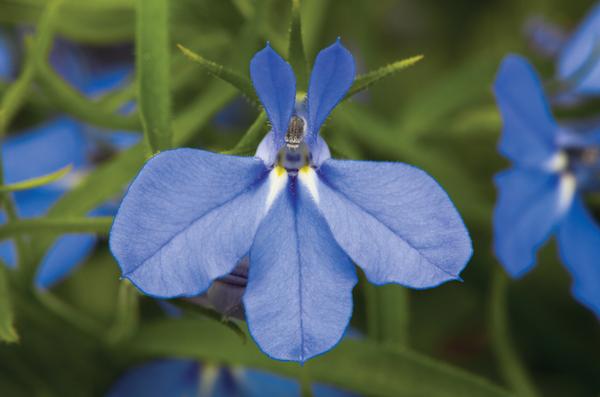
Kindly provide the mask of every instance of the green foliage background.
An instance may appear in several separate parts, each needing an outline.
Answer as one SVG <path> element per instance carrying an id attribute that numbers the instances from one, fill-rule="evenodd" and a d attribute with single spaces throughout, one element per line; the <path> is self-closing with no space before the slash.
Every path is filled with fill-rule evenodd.
<path id="1" fill-rule="evenodd" d="M 0 344 L 0 394 L 4 396 L 101 396 L 116 378 L 132 365 L 154 357 L 191 357 L 217 365 L 250 366 L 301 379 L 304 385 L 317 381 L 374 396 L 499 396 L 503 395 L 590 396 L 600 392 L 600 340 L 597 319 L 570 297 L 570 277 L 557 261 L 553 244 L 542 251 L 537 269 L 520 282 L 508 281 L 491 251 L 491 213 L 495 195 L 491 175 L 507 165 L 495 152 L 501 124 L 489 89 L 500 61 L 507 52 L 530 53 L 522 32 L 526 18 L 538 14 L 571 29 L 594 3 L 580 0 L 454 0 L 305 0 L 294 4 L 301 13 L 292 18 L 292 2 L 285 0 L 63 0 L 0 0 L 0 23 L 7 26 L 35 25 L 18 80 L 0 88 L 0 133 L 11 133 L 39 123 L 57 113 L 66 113 L 93 125 L 111 129 L 145 130 L 147 141 L 100 165 L 58 203 L 45 218 L 24 221 L 14 218 L 0 229 L 0 238 L 15 238 L 19 244 L 21 263 L 16 273 L 0 267 Z M 241 95 L 228 81 L 244 91 L 249 59 L 268 39 L 279 53 L 288 54 L 288 37 L 292 37 L 291 62 L 298 69 L 305 51 L 308 62 L 339 35 L 352 51 L 362 74 L 404 58 L 424 53 L 425 59 L 405 70 L 385 69 L 370 77 L 388 77 L 337 108 L 322 133 L 338 158 L 404 161 L 425 169 L 445 187 L 467 221 L 475 246 L 475 256 L 463 274 L 464 283 L 451 283 L 432 290 L 409 291 L 397 286 L 374 287 L 362 282 L 356 290 L 353 326 L 366 336 L 361 340 L 345 341 L 334 350 L 301 366 L 273 361 L 261 354 L 246 334 L 244 325 L 188 305 L 182 319 L 167 319 L 152 300 L 137 293 L 129 284 L 119 281 L 119 271 L 104 242 L 75 274 L 51 291 L 39 292 L 31 286 L 37 263 L 58 233 L 89 231 L 107 236 L 111 218 L 88 219 L 83 216 L 95 206 L 119 194 L 153 152 L 175 146 L 191 146 L 238 154 L 251 154 L 265 131 L 265 118 L 253 104 L 253 92 L 247 92 L 248 124 L 223 135 L 212 121 L 214 115 Z M 68 86 L 49 66 L 47 59 L 55 35 L 92 46 L 136 41 L 137 82 L 92 102 Z M 114 111 L 136 97 L 139 113 L 123 117 Z M 537 62 L 545 77 L 552 77 L 552 64 Z M 11 195 L 2 191 L 4 209 L 11 214 Z M 180 44 L 191 51 L 187 58 L 175 45 Z M 304 46 L 300 46 L 300 22 Z"/>

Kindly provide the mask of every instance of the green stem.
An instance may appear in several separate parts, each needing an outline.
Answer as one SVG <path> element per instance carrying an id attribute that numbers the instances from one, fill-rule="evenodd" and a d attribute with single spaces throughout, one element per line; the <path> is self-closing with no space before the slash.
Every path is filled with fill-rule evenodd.
<path id="1" fill-rule="evenodd" d="M 505 380 L 515 392 L 519 396 L 534 397 L 539 395 L 530 377 L 520 359 L 511 339 L 510 335 L 507 312 L 507 293 L 508 281 L 507 277 L 499 266 L 496 266 L 493 272 L 492 277 L 489 325 L 489 329 L 492 339 L 492 346 L 503 376 Z"/>
<path id="2" fill-rule="evenodd" d="M 138 100 L 143 128 L 153 154 L 170 148 L 172 144 L 171 117 L 170 68 L 169 13 L 168 0 L 137 0 L 136 35 L 136 59 Z"/>

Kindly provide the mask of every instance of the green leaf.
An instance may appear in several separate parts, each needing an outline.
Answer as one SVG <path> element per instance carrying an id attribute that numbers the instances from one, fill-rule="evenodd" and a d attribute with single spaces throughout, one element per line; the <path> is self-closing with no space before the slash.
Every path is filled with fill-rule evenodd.
<path id="1" fill-rule="evenodd" d="M 507 392 L 478 377 L 406 349 L 388 350 L 371 342 L 346 339 L 327 354 L 310 360 L 303 366 L 293 363 L 284 363 L 273 360 L 262 354 L 254 343 L 242 344 L 233 332 L 224 332 L 222 327 L 209 320 L 184 319 L 174 320 L 170 319 L 142 325 L 139 333 L 120 347 L 139 354 L 168 357 L 187 357 L 227 365 L 238 365 L 265 370 L 299 379 L 303 376 L 302 371 L 306 371 L 311 380 L 370 395 L 397 397 L 398 396 L 477 396 L 481 397 L 508 396 Z"/>
<path id="2" fill-rule="evenodd" d="M 74 218 L 62 219 L 46 218 L 24 219 L 8 223 L 0 226 L 0 240 L 23 234 L 27 234 L 34 235 L 50 233 L 56 234 L 71 233 L 87 233 L 108 234 L 110 228 L 112 224 L 113 217 L 92 217 L 90 218 Z"/>
<path id="3" fill-rule="evenodd" d="M 5 193 L 32 189 L 49 184 L 58 180 L 62 178 L 69 173 L 72 169 L 72 165 L 68 165 L 52 173 L 42 176 L 33 178 L 19 182 L 6 185 L 0 185 L 0 193 Z"/>
<path id="4" fill-rule="evenodd" d="M 4 263 L 0 263 L 0 340 L 6 342 L 13 343 L 18 341 L 19 339 L 18 335 L 14 327 L 14 316 L 7 278 L 7 267 Z"/>
<path id="5" fill-rule="evenodd" d="M 512 342 L 510 334 L 507 313 L 507 296 L 508 280 L 506 275 L 498 264 L 495 264 L 492 274 L 491 298 L 490 300 L 489 331 L 492 338 L 492 346 L 504 378 L 518 396 L 531 397 L 539 396 L 535 386 L 521 360 Z"/>
<path id="6" fill-rule="evenodd" d="M 345 100 L 362 91 L 382 79 L 390 76 L 398 72 L 414 65 L 423 59 L 424 55 L 418 55 L 413 57 L 391 63 L 378 69 L 357 77 L 344 99 Z"/>
<path id="7" fill-rule="evenodd" d="M 207 72 L 213 76 L 226 82 L 238 90 L 252 102 L 257 105 L 260 103 L 256 95 L 253 85 L 249 79 L 215 62 L 206 59 L 180 44 L 176 45 L 186 57 L 197 63 Z"/>
<path id="8" fill-rule="evenodd" d="M 172 144 L 171 117 L 170 65 L 169 16 L 169 6 L 167 0 L 137 0 L 136 35 L 136 63 L 138 94 L 138 101 L 143 128 L 153 154 L 170 148 Z"/>
<path id="9" fill-rule="evenodd" d="M 34 68 L 32 63 L 28 58 L 17 80 L 9 86 L 0 103 L 0 136 L 4 136 L 12 120 L 27 98 L 27 94 L 34 79 Z"/>
<path id="10" fill-rule="evenodd" d="M 306 92 L 308 87 L 308 65 L 305 53 L 302 35 L 301 20 L 301 0 L 292 0 L 291 16 L 291 20 L 289 36 L 289 42 L 288 59 L 295 73 L 297 84 L 297 90 L 300 91 Z"/>

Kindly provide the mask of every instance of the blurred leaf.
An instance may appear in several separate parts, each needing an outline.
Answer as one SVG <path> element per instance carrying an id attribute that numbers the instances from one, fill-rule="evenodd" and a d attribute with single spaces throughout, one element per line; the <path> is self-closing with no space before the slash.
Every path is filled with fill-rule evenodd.
<path id="1" fill-rule="evenodd" d="M 136 73 L 138 94 L 137 96 L 143 128 L 153 154 L 170 148 L 172 144 L 171 115 L 170 66 L 169 15 L 168 0 L 138 0 L 136 11 Z"/>
<path id="2" fill-rule="evenodd" d="M 407 347 L 409 342 L 409 325 L 410 319 L 409 294 L 407 289 L 399 285 L 391 284 L 389 285 L 377 286 L 366 282 L 365 291 L 367 303 L 367 329 L 369 338 L 381 344 L 395 348 Z"/>
<path id="3" fill-rule="evenodd" d="M 44 92 L 54 103 L 65 112 L 90 124 L 115 130 L 124 130 L 133 131 L 140 130 L 140 124 L 136 115 L 123 116 L 109 111 L 105 109 L 98 103 L 90 100 L 71 87 L 54 72 L 47 63 L 42 53 L 37 52 L 34 54 L 36 78 Z M 45 53 L 49 50 L 45 48 Z"/>
<path id="4" fill-rule="evenodd" d="M 452 113 L 467 106 L 475 101 L 491 96 L 491 80 L 498 63 L 496 59 L 487 53 L 469 58 L 452 70 L 435 79 L 411 98 L 397 115 L 395 125 L 401 130 L 406 139 L 411 139 L 430 131 L 435 127 L 440 126 L 442 130 L 446 129 L 446 117 Z"/>
<path id="5" fill-rule="evenodd" d="M 0 262 L 0 340 L 9 343 L 13 343 L 18 341 L 19 337 L 14 327 L 14 317 L 7 277 L 7 267 L 5 263 Z"/>
<path id="6" fill-rule="evenodd" d="M 511 339 L 507 314 L 507 296 L 508 280 L 507 276 L 503 271 L 500 266 L 496 265 L 492 272 L 492 280 L 489 319 L 489 331 L 493 342 L 492 346 L 504 378 L 518 396 L 531 397 L 535 397 L 540 395 L 537 391 L 520 359 Z"/>
<path id="7" fill-rule="evenodd" d="M 121 347 L 140 354 L 168 357 L 186 357 L 228 365 L 241 365 L 246 367 L 262 369 L 286 376 L 301 378 L 303 371 L 307 371 L 311 380 L 370 395 L 397 397 L 398 396 L 509 396 L 507 392 L 476 376 L 408 350 L 388 350 L 367 341 L 345 340 L 325 355 L 310 360 L 303 367 L 295 363 L 286 363 L 273 360 L 260 352 L 254 343 L 242 344 L 233 332 L 224 332 L 222 327 L 207 320 L 182 319 L 163 321 L 142 325 L 139 333 Z"/>
<path id="8" fill-rule="evenodd" d="M 81 42 L 100 44 L 112 43 L 130 39 L 133 35 L 133 27 L 134 13 L 133 0 L 88 0 L 84 1 L 74 0 L 65 0 L 61 10 L 61 23 L 56 27 L 61 36 Z M 0 22 L 15 24 L 33 24 L 37 22 L 48 2 L 47 0 L 13 0 L 9 1 L 0 1 Z"/>
<path id="9" fill-rule="evenodd" d="M 139 294 L 135 287 L 127 280 L 122 280 L 119 287 L 116 311 L 114 321 L 106 336 L 108 343 L 115 344 L 120 342 L 129 338 L 135 333 L 139 320 Z"/>
<path id="10" fill-rule="evenodd" d="M 213 76 L 226 82 L 238 90 L 255 105 L 260 105 L 253 86 L 250 80 L 234 71 L 212 61 L 210 61 L 197 54 L 180 44 L 177 44 L 178 47 L 186 57 L 197 63 L 206 71 Z"/>
<path id="11" fill-rule="evenodd" d="M 288 59 L 294 71 L 296 77 L 297 91 L 306 92 L 308 87 L 308 65 L 305 53 L 302 35 L 301 18 L 301 0 L 292 0 L 291 17 L 291 21 L 289 35 Z"/>
<path id="12" fill-rule="evenodd" d="M 344 100 L 349 98 L 358 93 L 366 89 L 377 82 L 398 72 L 414 65 L 423 59 L 424 55 L 419 55 L 392 63 L 378 69 L 356 77 L 354 82 L 344 98 Z"/>
<path id="13" fill-rule="evenodd" d="M 4 136 L 5 133 L 12 120 L 25 101 L 34 77 L 34 70 L 32 62 L 28 58 L 17 80 L 9 86 L 4 95 L 0 104 L 0 136 Z"/>
<path id="14" fill-rule="evenodd" d="M 29 179 L 23 181 L 10 184 L 6 185 L 0 185 L 0 193 L 12 192 L 32 189 L 52 183 L 62 178 L 69 173 L 73 169 L 72 165 L 68 165 L 52 173 L 42 176 Z"/>
<path id="15" fill-rule="evenodd" d="M 43 218 L 23 219 L 8 223 L 0 226 L 0 240 L 13 237 L 22 234 L 30 234 L 32 235 L 39 234 L 43 235 L 49 233 L 55 234 L 74 233 L 88 233 L 107 234 L 111 226 L 113 217 L 92 217 L 90 218 L 70 218 L 66 219 L 48 218 Z"/>

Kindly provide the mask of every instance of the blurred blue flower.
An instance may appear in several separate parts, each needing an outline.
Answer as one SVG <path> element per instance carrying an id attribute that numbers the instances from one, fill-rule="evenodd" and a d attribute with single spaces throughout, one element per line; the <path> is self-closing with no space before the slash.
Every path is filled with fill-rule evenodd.
<path id="1" fill-rule="evenodd" d="M 153 361 L 131 370 L 116 382 L 108 392 L 107 397 L 161 397 L 165 396 L 174 397 L 229 397 L 300 396 L 300 385 L 295 381 L 263 372 L 248 369 L 238 368 L 233 369 L 227 368 L 207 367 L 193 360 L 175 359 Z M 312 390 L 315 397 L 351 397 L 357 395 L 322 385 L 313 385 Z"/>
<path id="2" fill-rule="evenodd" d="M 429 288 L 457 278 L 472 254 L 471 242 L 463 222 L 447 195 L 437 183 L 424 172 L 406 164 L 332 160 L 326 144 L 319 135 L 320 127 L 354 81 L 355 72 L 353 56 L 338 42 L 318 53 L 311 77 L 306 101 L 297 100 L 294 74 L 289 64 L 268 46 L 255 55 L 250 66 L 252 81 L 271 123 L 272 130 L 260 144 L 254 158 L 228 156 L 190 149 L 179 149 L 160 153 L 148 162 L 131 186 L 119 209 L 110 236 L 111 249 L 126 277 L 147 294 L 161 298 L 199 295 L 207 290 L 213 281 L 228 275 L 242 258 L 249 256 L 249 272 L 243 302 L 250 333 L 263 351 L 276 359 L 302 362 L 332 348 L 342 338 L 352 313 L 352 290 L 357 281 L 353 261 L 361 267 L 370 281 L 376 284 L 397 283 L 414 288 Z"/>
<path id="3" fill-rule="evenodd" d="M 0 28 L 0 81 L 7 81 L 12 79 L 15 71 L 14 56 L 14 49 L 12 45 L 11 41 L 8 35 Z"/>
<path id="4" fill-rule="evenodd" d="M 512 277 L 521 277 L 535 265 L 537 251 L 553 233 L 557 236 L 561 257 L 574 279 L 573 295 L 600 316 L 600 267 L 597 262 L 600 252 L 600 228 L 584 205 L 583 192 L 600 190 L 600 128 L 585 133 L 557 123 L 551 114 L 540 80 L 531 65 L 523 58 L 513 55 L 506 58 L 500 67 L 494 87 L 498 105 L 501 111 L 504 123 L 503 132 L 499 147 L 500 152 L 513 162 L 513 167 L 497 175 L 498 199 L 494 214 L 495 253 Z"/>
<path id="5" fill-rule="evenodd" d="M 41 216 L 88 171 L 94 166 L 97 157 L 103 157 L 109 152 L 128 147 L 139 140 L 139 134 L 124 132 L 107 133 L 91 127 L 67 117 L 59 117 L 42 125 L 9 137 L 1 146 L 5 183 L 13 183 L 48 174 L 68 165 L 73 165 L 73 171 L 63 179 L 49 185 L 25 191 L 18 192 L 14 194 L 18 215 L 25 218 Z M 74 234 L 60 237 L 46 254 L 39 267 L 35 282 L 37 287 L 44 288 L 50 287 L 65 277 L 75 266 L 83 261 L 93 249 L 97 238 L 91 234 Z M 87 68 L 86 59 L 78 56 L 74 45 L 63 42 L 54 48 L 63 55 L 53 64 L 59 72 L 68 74 L 76 88 L 91 96 L 110 88 L 115 88 L 122 83 L 124 74 L 122 64 L 117 67 L 118 72 L 110 68 L 93 75 L 85 74 L 82 70 Z M 8 265 L 14 268 L 16 261 L 16 253 L 13 241 L 0 242 L 0 258 Z M 89 215 L 100 215 L 113 214 L 116 210 L 116 204 L 108 203 L 93 211 Z M 0 211 L 0 223 L 6 222 L 6 214 Z M 79 79 L 72 76 L 84 76 Z M 113 84 L 109 88 L 108 80 Z M 130 64 L 128 75 L 132 68 Z"/>
<path id="6" fill-rule="evenodd" d="M 596 95 L 600 94 L 600 38 L 598 34 L 600 31 L 600 2 L 590 12 L 564 45 L 560 52 L 558 60 L 558 79 L 569 83 L 569 91 L 574 94 L 585 95 Z"/>

